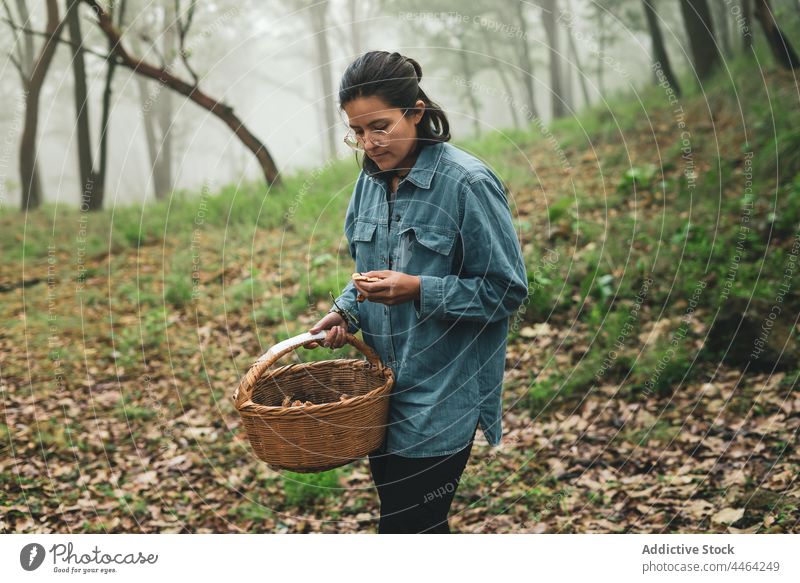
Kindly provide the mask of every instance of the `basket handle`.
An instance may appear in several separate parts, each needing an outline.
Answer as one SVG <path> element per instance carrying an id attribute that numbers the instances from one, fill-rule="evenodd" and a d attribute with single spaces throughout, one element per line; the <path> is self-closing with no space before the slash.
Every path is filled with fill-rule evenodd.
<path id="1" fill-rule="evenodd" d="M 234 392 L 232 399 L 235 403 L 237 408 L 250 399 L 254 386 L 265 370 L 271 366 L 283 356 L 297 348 L 325 338 L 328 331 L 323 330 L 314 334 L 307 332 L 298 335 L 278 343 L 271 347 L 254 362 Z M 372 348 L 352 334 L 345 333 L 346 342 L 352 345 L 366 357 L 369 363 L 380 372 L 385 368 L 378 355 Z"/>

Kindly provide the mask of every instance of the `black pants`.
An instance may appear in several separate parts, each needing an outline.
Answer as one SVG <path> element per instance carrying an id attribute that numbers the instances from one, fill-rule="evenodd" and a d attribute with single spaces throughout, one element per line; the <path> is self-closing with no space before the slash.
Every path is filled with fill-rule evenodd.
<path id="1" fill-rule="evenodd" d="M 449 455 L 420 458 L 403 457 L 395 454 L 375 453 L 369 455 L 370 470 L 378 491 L 380 502 L 380 519 L 378 529 L 378 534 L 415 533 L 450 533 L 448 514 L 457 487 L 467 463 L 475 436 L 464 449 Z"/>

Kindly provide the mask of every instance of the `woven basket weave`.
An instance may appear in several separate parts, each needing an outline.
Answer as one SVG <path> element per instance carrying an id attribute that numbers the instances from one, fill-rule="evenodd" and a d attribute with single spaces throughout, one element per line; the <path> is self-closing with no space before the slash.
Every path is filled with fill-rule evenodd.
<path id="1" fill-rule="evenodd" d="M 347 341 L 362 353 L 367 359 L 339 359 L 287 365 L 269 369 L 277 360 L 298 347 L 326 337 L 326 331 L 313 334 L 305 333 L 276 344 L 257 360 L 243 377 L 232 398 L 241 417 L 249 441 L 256 455 L 274 469 L 307 473 L 323 471 L 344 465 L 364 456 L 381 446 L 385 437 L 390 395 L 394 382 L 393 371 L 384 365 L 373 349 L 351 334 L 346 335 Z M 281 404 L 286 396 L 316 404 L 299 407 L 285 407 Z M 349 395 L 348 399 L 340 400 L 340 395 Z"/>

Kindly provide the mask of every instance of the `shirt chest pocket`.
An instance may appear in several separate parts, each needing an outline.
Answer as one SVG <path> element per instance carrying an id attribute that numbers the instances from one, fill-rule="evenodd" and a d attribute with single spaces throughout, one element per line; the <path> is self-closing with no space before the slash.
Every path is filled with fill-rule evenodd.
<path id="1" fill-rule="evenodd" d="M 356 248 L 356 271 L 361 272 L 383 269 L 377 263 L 377 222 L 358 218 L 355 224 L 353 232 L 353 242 Z"/>
<path id="2" fill-rule="evenodd" d="M 452 261 L 452 253 L 456 237 L 456 231 L 440 227 L 419 225 L 402 227 L 398 233 L 398 238 L 394 266 L 396 270 L 413 275 L 434 275 L 443 276 L 450 273 Z"/>

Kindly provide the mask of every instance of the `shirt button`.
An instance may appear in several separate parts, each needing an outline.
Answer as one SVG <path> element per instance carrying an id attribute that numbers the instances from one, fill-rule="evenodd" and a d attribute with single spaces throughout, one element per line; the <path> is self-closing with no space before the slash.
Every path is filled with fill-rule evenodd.
<path id="1" fill-rule="evenodd" d="M 395 215 L 395 220 L 398 221 L 400 220 L 401 216 L 398 214 Z"/>

